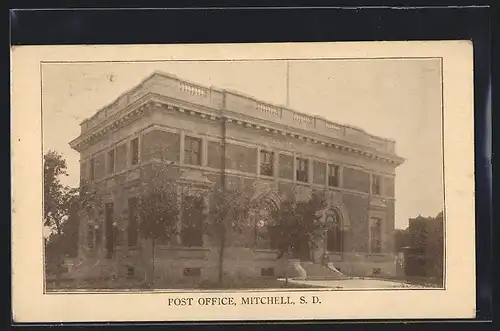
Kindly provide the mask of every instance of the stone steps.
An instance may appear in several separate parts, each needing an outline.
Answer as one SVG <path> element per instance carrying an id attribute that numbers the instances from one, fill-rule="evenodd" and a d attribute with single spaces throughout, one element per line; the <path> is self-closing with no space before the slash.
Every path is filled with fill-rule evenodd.
<path id="1" fill-rule="evenodd" d="M 305 272 L 305 278 L 303 279 L 310 280 L 336 280 L 349 279 L 349 277 L 345 275 L 336 269 L 332 263 L 330 263 L 326 266 L 318 263 L 308 262 L 301 262 L 300 264 L 302 268 Z"/>

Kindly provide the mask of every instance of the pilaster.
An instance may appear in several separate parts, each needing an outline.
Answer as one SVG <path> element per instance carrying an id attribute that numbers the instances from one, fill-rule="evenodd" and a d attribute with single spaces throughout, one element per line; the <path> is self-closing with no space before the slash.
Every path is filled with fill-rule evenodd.
<path id="1" fill-rule="evenodd" d="M 184 164 L 185 146 L 185 133 L 184 131 L 180 131 L 180 155 L 179 164 Z"/>
<path id="2" fill-rule="evenodd" d="M 201 160 L 201 165 L 205 167 L 207 166 L 208 162 L 208 141 L 206 136 L 203 136 L 202 138 L 201 155 L 202 159 Z M 184 148 L 180 149 L 183 150 L 183 149 Z M 182 148 L 182 145 L 181 146 Z"/>
<path id="3" fill-rule="evenodd" d="M 293 156 L 293 183 L 295 184 L 297 181 L 297 155 L 294 151 Z"/>
<path id="4" fill-rule="evenodd" d="M 261 173 L 260 171 L 261 165 L 261 159 L 260 161 L 261 155 L 261 147 L 258 147 L 257 150 L 257 159 L 256 157 L 257 163 L 257 176 L 259 177 Z"/>

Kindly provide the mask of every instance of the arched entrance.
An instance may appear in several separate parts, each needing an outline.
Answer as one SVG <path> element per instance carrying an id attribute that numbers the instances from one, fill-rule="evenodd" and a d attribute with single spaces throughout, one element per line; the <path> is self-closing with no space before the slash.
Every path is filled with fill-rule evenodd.
<path id="1" fill-rule="evenodd" d="M 344 238 L 343 223 L 341 215 L 338 209 L 331 209 L 333 210 L 328 210 L 325 216 L 325 247 L 326 251 L 335 253 L 339 253 L 343 252 L 344 248 Z"/>
<path id="2" fill-rule="evenodd" d="M 265 190 L 267 191 L 260 191 L 253 196 L 251 200 L 252 206 L 250 214 L 253 222 L 254 230 L 254 247 L 260 249 L 278 249 L 277 231 L 276 215 L 280 207 L 280 198 L 275 191 Z"/>

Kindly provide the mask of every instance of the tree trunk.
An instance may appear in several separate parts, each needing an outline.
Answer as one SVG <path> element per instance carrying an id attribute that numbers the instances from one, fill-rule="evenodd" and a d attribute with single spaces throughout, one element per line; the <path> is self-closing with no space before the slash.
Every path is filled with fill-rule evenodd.
<path id="1" fill-rule="evenodd" d="M 288 287 L 288 274 L 289 258 L 289 251 L 288 251 L 284 254 L 286 255 L 285 258 L 285 287 Z"/>
<path id="2" fill-rule="evenodd" d="M 154 285 L 155 281 L 155 241 L 156 241 L 153 237 L 152 242 L 152 273 L 151 277 L 152 277 L 151 281 L 151 285 L 155 286 Z"/>
<path id="3" fill-rule="evenodd" d="M 222 234 L 221 232 L 221 242 L 219 253 L 219 263 L 218 278 L 219 286 L 221 286 L 222 288 L 223 282 L 223 276 L 224 270 L 223 265 L 224 259 L 225 243 L 226 239 L 225 228 Z"/>
<path id="4" fill-rule="evenodd" d="M 61 225 L 59 220 L 55 219 L 54 222 L 56 226 L 56 229 L 57 233 L 59 236 L 62 235 L 62 230 Z"/>

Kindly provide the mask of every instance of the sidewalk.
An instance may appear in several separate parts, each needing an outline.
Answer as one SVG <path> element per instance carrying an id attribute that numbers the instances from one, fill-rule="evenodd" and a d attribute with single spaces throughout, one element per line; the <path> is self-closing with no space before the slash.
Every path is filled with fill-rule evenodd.
<path id="1" fill-rule="evenodd" d="M 423 286 L 416 285 L 412 285 L 405 283 L 401 282 L 366 278 L 351 278 L 353 279 L 337 280 L 297 280 L 289 279 L 288 282 L 292 284 L 298 284 L 312 286 L 317 287 L 332 288 L 345 290 L 358 289 L 386 289 L 409 288 L 426 288 Z M 279 279 L 283 282 L 286 281 L 283 279 Z"/>

